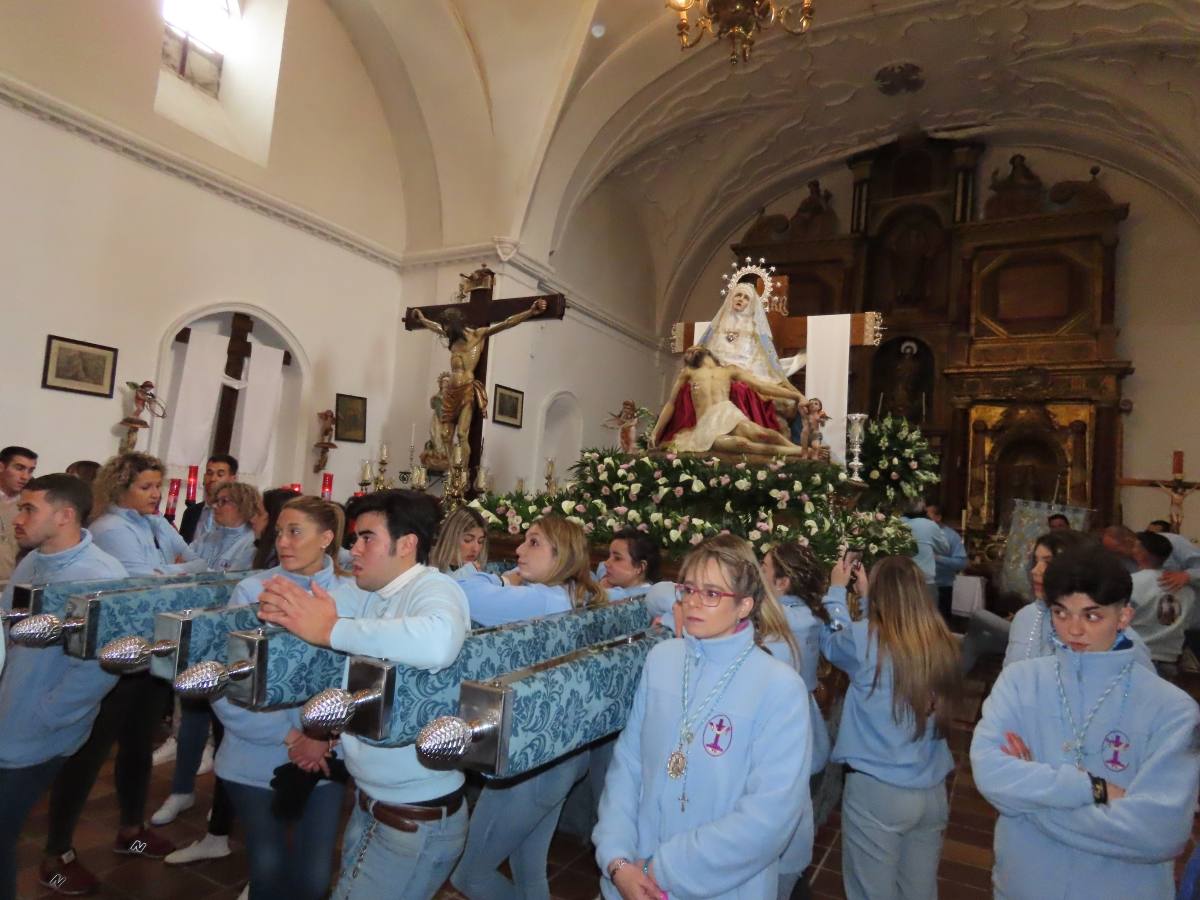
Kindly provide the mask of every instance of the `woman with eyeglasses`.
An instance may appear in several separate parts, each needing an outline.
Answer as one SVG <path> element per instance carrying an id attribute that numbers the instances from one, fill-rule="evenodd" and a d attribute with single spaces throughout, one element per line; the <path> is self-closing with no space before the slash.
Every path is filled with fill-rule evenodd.
<path id="1" fill-rule="evenodd" d="M 251 568 L 255 554 L 255 532 L 251 523 L 262 511 L 262 498 L 257 489 L 243 482 L 230 482 L 219 487 L 213 506 L 213 527 L 194 540 L 191 545 L 193 552 L 206 561 L 210 569 L 216 571 L 237 571 Z"/>
<path id="2" fill-rule="evenodd" d="M 822 633 L 822 654 L 851 678 L 832 756 L 846 771 L 842 810 L 843 881 L 848 900 L 913 900 L 937 897 L 937 869 L 949 810 L 945 780 L 955 766 L 945 737 L 962 686 L 958 645 L 929 596 L 923 571 L 908 557 L 886 557 L 873 566 L 868 580 L 860 562 L 843 559 L 833 566 L 824 605 L 831 620 Z M 846 603 L 846 587 L 853 578 L 862 590 L 868 615 L 853 622 Z"/>
<path id="3" fill-rule="evenodd" d="M 776 635 L 794 652 L 794 642 L 748 542 L 724 535 L 701 544 L 683 560 L 675 608 L 680 638 L 658 644 L 647 657 L 626 725 L 618 739 L 600 805 L 599 821 L 592 835 L 602 876 L 601 891 L 606 900 L 648 900 L 662 897 L 775 898 L 780 856 L 798 829 L 806 833 L 811 854 L 811 809 L 808 787 L 811 739 L 805 685 L 790 663 L 762 650 L 759 641 L 768 633 Z"/>
<path id="4" fill-rule="evenodd" d="M 461 860 L 450 879 L 455 888 L 471 900 L 548 899 L 547 854 L 567 795 L 588 769 L 589 753 L 583 749 L 530 774 L 508 781 L 488 781 L 473 809 L 466 843 Z M 459 582 L 469 601 L 472 619 L 485 625 L 495 625 L 607 603 L 606 591 L 593 580 L 586 537 L 581 526 L 550 514 L 532 523 L 517 551 L 518 568 L 500 577 L 480 572 Z M 507 858 L 512 874 L 512 881 L 496 870 Z"/>

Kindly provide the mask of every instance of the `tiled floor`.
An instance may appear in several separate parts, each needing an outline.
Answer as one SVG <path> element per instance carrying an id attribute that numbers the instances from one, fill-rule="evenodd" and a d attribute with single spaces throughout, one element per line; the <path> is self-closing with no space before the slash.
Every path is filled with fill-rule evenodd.
<path id="1" fill-rule="evenodd" d="M 233 855 L 223 860 L 173 868 L 159 862 L 134 860 L 114 855 L 110 849 L 118 817 L 110 767 L 105 767 L 75 837 L 80 860 L 103 881 L 99 896 L 116 900 L 235 900 L 245 883 L 245 856 L 237 840 Z M 958 764 L 950 783 L 950 816 L 939 873 L 941 900 L 984 900 L 989 897 L 993 830 L 996 813 L 974 788 L 967 755 L 971 730 L 994 670 L 968 682 L 969 701 L 949 740 Z M 550 887 L 555 900 L 590 900 L 598 895 L 598 875 L 589 845 L 560 832 L 552 845 L 549 857 Z M 843 898 L 839 822 L 836 811 L 816 836 L 810 879 L 815 899 Z M 19 848 L 20 875 L 18 890 L 21 899 L 57 896 L 37 884 L 37 864 L 45 832 L 46 814 L 44 801 L 33 813 Z M 203 835 L 212 776 L 199 779 L 197 805 L 162 830 L 181 846 Z M 151 812 L 169 792 L 170 764 L 155 769 L 151 791 Z M 1183 686 L 1195 697 L 1200 697 L 1200 676 L 1184 676 Z M 461 895 L 447 886 L 438 896 L 447 900 L 461 900 Z M 1193 832 L 1193 843 L 1200 834 L 1200 827 Z"/>

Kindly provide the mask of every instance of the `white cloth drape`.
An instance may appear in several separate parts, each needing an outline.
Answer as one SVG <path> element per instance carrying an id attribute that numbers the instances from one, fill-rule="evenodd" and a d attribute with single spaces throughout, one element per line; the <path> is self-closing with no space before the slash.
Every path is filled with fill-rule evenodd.
<path id="1" fill-rule="evenodd" d="M 178 395 L 173 408 L 168 410 L 170 428 L 164 462 L 169 466 L 204 465 L 210 451 L 211 439 L 227 357 L 228 337 L 193 328 L 186 346 Z"/>
<path id="2" fill-rule="evenodd" d="M 823 429 L 823 440 L 830 448 L 832 460 L 843 464 L 845 460 L 846 422 L 848 391 L 852 316 L 848 315 L 826 315 L 808 317 L 805 394 L 810 398 L 816 397 L 822 401 L 824 411 L 829 418 Z"/>
<path id="3" fill-rule="evenodd" d="M 252 339 L 252 350 L 245 378 L 246 386 L 242 392 L 231 444 L 231 453 L 239 460 L 239 475 L 261 475 L 268 466 L 278 421 L 283 379 L 283 350 L 266 346 Z"/>

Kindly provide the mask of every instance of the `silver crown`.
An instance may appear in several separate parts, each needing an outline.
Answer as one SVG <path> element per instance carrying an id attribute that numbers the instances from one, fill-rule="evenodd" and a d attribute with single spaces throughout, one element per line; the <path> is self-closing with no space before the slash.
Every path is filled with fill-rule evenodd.
<path id="1" fill-rule="evenodd" d="M 165 656 L 177 649 L 177 641 L 165 640 L 152 644 L 140 636 L 126 636 L 110 642 L 101 649 L 98 656 L 101 667 L 107 670 L 125 673 L 139 671 L 147 667 L 152 656 Z"/>
<path id="2" fill-rule="evenodd" d="M 245 660 L 227 665 L 214 661 L 204 661 L 193 666 L 181 673 L 174 681 L 174 689 L 180 696 L 195 698 L 210 698 L 221 692 L 230 680 L 247 676 L 253 669 L 253 664 Z"/>
<path id="3" fill-rule="evenodd" d="M 10 636 L 14 643 L 28 647 L 46 647 L 62 641 L 64 631 L 79 627 L 83 623 L 70 620 L 66 624 L 56 616 L 51 614 L 37 614 L 23 619 L 10 627 Z"/>

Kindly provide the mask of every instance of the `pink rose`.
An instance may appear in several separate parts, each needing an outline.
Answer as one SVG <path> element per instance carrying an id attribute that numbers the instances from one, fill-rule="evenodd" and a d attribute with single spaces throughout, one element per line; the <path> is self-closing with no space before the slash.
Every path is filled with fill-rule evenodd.
<path id="1" fill-rule="evenodd" d="M 605 496 L 609 495 L 611 492 L 608 486 L 602 486 L 601 494 Z"/>
<path id="2" fill-rule="evenodd" d="M 623 506 L 619 506 L 614 508 L 614 512 L 619 515 L 623 516 L 627 514 L 628 508 Z"/>
<path id="3" fill-rule="evenodd" d="M 636 527 L 638 531 L 644 532 L 648 532 L 649 528 L 647 524 L 643 522 L 644 523 L 639 523 Z"/>
<path id="4" fill-rule="evenodd" d="M 702 534 L 698 533 L 693 534 L 689 541 L 692 545 L 696 545 L 703 541 L 704 538 Z"/>
<path id="5" fill-rule="evenodd" d="M 515 535 L 520 533 L 519 527 L 515 523 L 508 525 L 508 533 Z"/>
<path id="6" fill-rule="evenodd" d="M 576 513 L 582 513 L 586 512 L 586 506 L 582 504 L 576 504 L 575 509 Z"/>
<path id="7" fill-rule="evenodd" d="M 674 493 L 676 497 L 683 497 L 684 490 L 682 486 L 674 488 Z"/>

